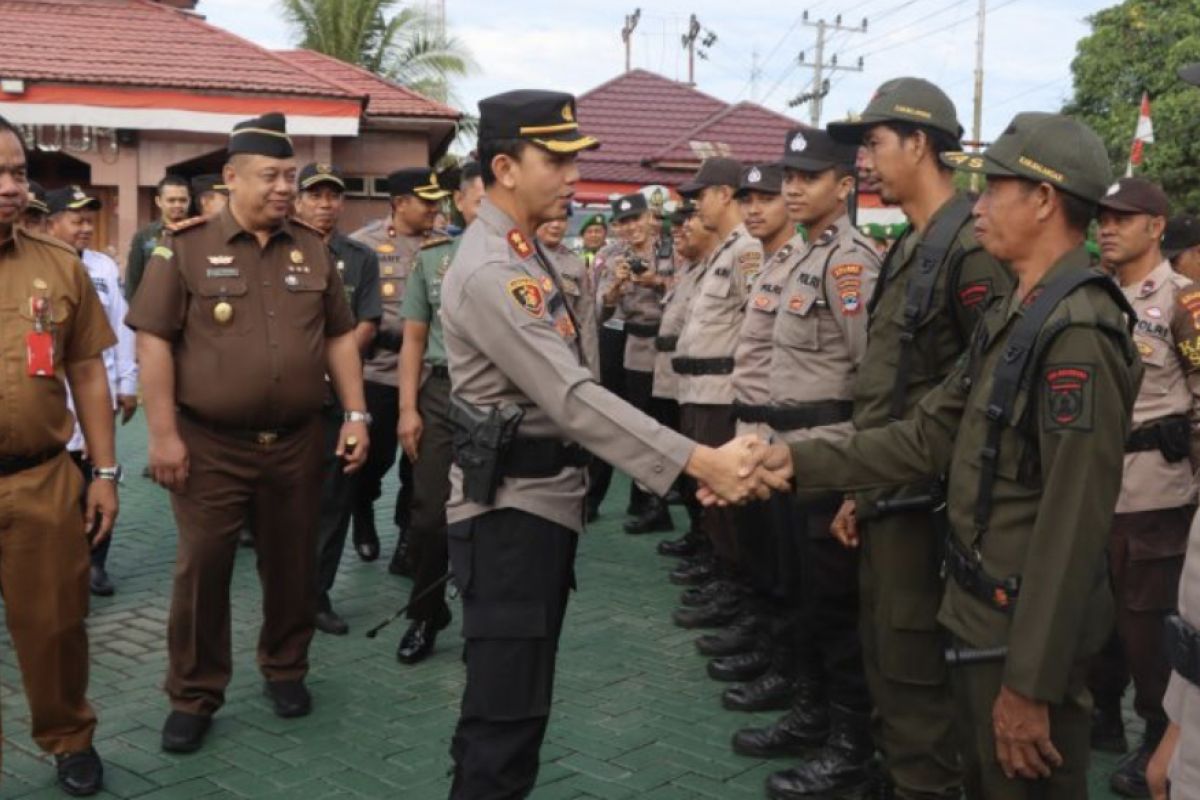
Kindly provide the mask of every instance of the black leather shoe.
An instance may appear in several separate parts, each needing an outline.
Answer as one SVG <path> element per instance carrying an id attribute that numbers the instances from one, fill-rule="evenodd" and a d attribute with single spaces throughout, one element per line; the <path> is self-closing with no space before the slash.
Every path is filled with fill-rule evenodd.
<path id="1" fill-rule="evenodd" d="M 394 575 L 412 578 L 416 572 L 410 556 L 406 529 L 400 529 L 398 533 L 397 545 L 388 566 L 389 573 Z"/>
<path id="2" fill-rule="evenodd" d="M 707 673 L 712 679 L 725 682 L 748 681 L 754 680 L 766 672 L 772 666 L 772 655 L 765 650 L 757 649 L 750 652 L 714 658 L 707 664 Z"/>
<path id="3" fill-rule="evenodd" d="M 658 532 L 666 532 L 674 530 L 674 526 L 668 506 L 663 499 L 656 496 L 650 495 L 645 502 L 645 506 L 643 512 L 633 520 L 626 522 L 623 527 L 626 534 L 635 535 Z"/>
<path id="4" fill-rule="evenodd" d="M 662 556 L 684 558 L 694 556 L 699 550 L 701 541 L 698 535 L 690 531 L 678 539 L 659 541 L 656 547 L 658 553 Z"/>
<path id="5" fill-rule="evenodd" d="M 283 718 L 292 718 L 304 716 L 310 713 L 312 705 L 311 696 L 302 680 L 297 680 L 292 681 L 264 681 L 264 693 L 272 702 L 276 715 Z"/>
<path id="6" fill-rule="evenodd" d="M 349 624 L 338 614 L 332 610 L 323 610 L 316 613 L 315 620 L 315 627 L 319 630 L 325 633 L 339 636 L 346 635 L 349 631 Z"/>
<path id="7" fill-rule="evenodd" d="M 792 707 L 784 716 L 767 726 L 746 728 L 735 733 L 732 740 L 733 751 L 740 755 L 762 758 L 800 755 L 825 744 L 829 737 L 831 725 L 828 704 L 816 681 L 800 680 Z"/>
<path id="8" fill-rule="evenodd" d="M 869 716 L 865 713 L 854 713 L 843 709 L 831 708 L 831 729 L 828 741 L 821 749 L 807 756 L 798 767 L 773 774 L 766 781 L 767 796 L 773 800 L 811 800 L 815 798 L 860 791 L 874 785 L 873 744 L 869 729 Z"/>
<path id="9" fill-rule="evenodd" d="M 204 738 L 211 725 L 211 716 L 193 714 L 176 710 L 169 714 L 162 729 L 161 746 L 163 750 L 176 753 L 190 753 L 199 749 L 203 743 Z"/>
<path id="10" fill-rule="evenodd" d="M 376 560 L 380 553 L 380 543 L 375 524 L 373 504 L 369 502 L 357 502 L 352 511 L 352 538 L 355 551 L 362 561 L 369 562 Z"/>
<path id="11" fill-rule="evenodd" d="M 757 646 L 763 624 L 762 620 L 758 615 L 748 614 L 740 617 L 727 627 L 715 632 L 701 636 L 694 643 L 699 654 L 712 657 L 732 655 L 751 651 Z"/>
<path id="12" fill-rule="evenodd" d="M 723 692 L 721 701 L 724 708 L 736 711 L 752 711 L 785 710 L 791 706 L 796 687 L 796 681 L 775 670 L 771 670 L 749 683 L 734 684 Z"/>
<path id="13" fill-rule="evenodd" d="M 443 612 L 438 615 L 434 620 L 414 620 L 401 639 L 396 654 L 398 661 L 407 664 L 416 664 L 428 657 L 434 650 L 437 634 L 448 626 L 452 618 L 449 608 L 443 608 Z"/>
<path id="14" fill-rule="evenodd" d="M 113 585 L 110 580 L 104 567 L 93 564 L 90 568 L 90 577 L 89 581 L 90 591 L 93 595 L 106 597 L 114 594 L 115 590 Z"/>
<path id="15" fill-rule="evenodd" d="M 726 626 L 733 622 L 740 614 L 742 610 L 741 602 L 737 599 L 719 599 L 704 606 L 696 607 L 682 607 L 675 610 L 672 614 L 672 621 L 678 626 L 686 629 L 705 628 L 718 628 Z"/>
<path id="16" fill-rule="evenodd" d="M 1103 752 L 1117 754 L 1124 754 L 1129 751 L 1129 746 L 1125 731 L 1124 723 L 1119 706 L 1115 708 L 1103 708 L 1096 706 L 1092 711 L 1090 737 L 1091 749 Z"/>
<path id="17" fill-rule="evenodd" d="M 1110 788 L 1116 793 L 1125 797 L 1146 798 L 1151 796 L 1146 776 L 1146 769 L 1150 760 L 1157 748 L 1165 731 L 1165 722 L 1152 721 L 1147 723 L 1142 740 L 1137 748 L 1119 760 L 1116 769 L 1110 777 Z"/>
<path id="18" fill-rule="evenodd" d="M 700 586 L 685 590 L 681 595 L 680 602 L 683 606 L 696 607 L 706 605 L 712 602 L 729 598 L 742 598 L 746 593 L 744 589 L 731 581 L 717 579 Z"/>
<path id="19" fill-rule="evenodd" d="M 88 796 L 96 794 L 103 786 L 103 765 L 93 746 L 86 750 L 73 753 L 59 754 L 55 756 L 58 784 L 63 791 L 72 796 Z"/>
<path id="20" fill-rule="evenodd" d="M 710 562 L 702 561 L 692 564 L 682 565 L 671 572 L 669 578 L 671 583 L 684 586 L 697 586 L 711 581 L 715 576 L 715 566 Z"/>

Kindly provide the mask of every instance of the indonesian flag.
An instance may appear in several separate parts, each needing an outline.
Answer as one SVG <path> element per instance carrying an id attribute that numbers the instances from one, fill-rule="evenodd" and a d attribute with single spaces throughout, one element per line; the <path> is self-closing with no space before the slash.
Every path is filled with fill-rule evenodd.
<path id="1" fill-rule="evenodd" d="M 1141 167 L 1143 160 L 1144 148 L 1146 144 L 1152 144 L 1154 140 L 1150 103 L 1148 94 L 1144 92 L 1142 97 L 1140 109 L 1126 173 L 1126 177 L 1131 177 L 1135 167 Z"/>

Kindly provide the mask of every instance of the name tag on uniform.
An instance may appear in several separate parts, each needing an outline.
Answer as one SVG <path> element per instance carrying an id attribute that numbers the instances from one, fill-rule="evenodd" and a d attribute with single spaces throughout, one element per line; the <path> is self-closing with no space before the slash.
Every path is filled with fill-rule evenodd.
<path id="1" fill-rule="evenodd" d="M 240 277 L 240 270 L 236 267 L 215 267 L 206 269 L 206 278 L 233 278 Z"/>

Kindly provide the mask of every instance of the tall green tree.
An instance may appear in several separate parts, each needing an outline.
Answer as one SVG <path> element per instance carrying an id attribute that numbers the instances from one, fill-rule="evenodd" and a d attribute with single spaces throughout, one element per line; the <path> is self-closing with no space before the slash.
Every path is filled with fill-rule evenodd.
<path id="1" fill-rule="evenodd" d="M 283 15 L 296 31 L 301 46 L 359 66 L 445 103 L 452 98 L 451 80 L 471 74 L 476 68 L 470 53 L 462 43 L 447 35 L 420 9 L 403 5 L 401 0 L 280 0 Z"/>
<path id="2" fill-rule="evenodd" d="M 1177 210 L 1200 210 L 1200 89 L 1181 82 L 1175 72 L 1181 65 L 1200 60 L 1200 0 L 1127 0 L 1088 18 L 1093 32 L 1079 41 L 1072 67 L 1075 95 L 1063 111 L 1082 117 L 1105 139 L 1117 174 L 1124 174 L 1142 95 L 1145 90 L 1151 98 L 1155 143 L 1147 146 L 1140 174 L 1162 183 Z"/>

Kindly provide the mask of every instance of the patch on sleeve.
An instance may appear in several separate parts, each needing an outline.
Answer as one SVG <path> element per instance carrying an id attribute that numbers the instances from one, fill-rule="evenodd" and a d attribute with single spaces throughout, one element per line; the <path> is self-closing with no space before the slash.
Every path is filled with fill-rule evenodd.
<path id="1" fill-rule="evenodd" d="M 1187 340 L 1183 340 L 1177 343 L 1177 348 L 1180 355 L 1192 368 L 1200 367 L 1200 336 Z M 1142 346 L 1139 342 L 1139 352 Z"/>
<path id="2" fill-rule="evenodd" d="M 507 236 L 507 240 L 513 250 L 522 260 L 528 258 L 533 252 L 533 248 L 522 232 L 515 228 L 508 232 Z"/>
<path id="3" fill-rule="evenodd" d="M 1188 312 L 1191 316 L 1193 327 L 1200 328 L 1200 291 L 1193 291 L 1181 294 L 1178 299 L 1179 305 Z"/>
<path id="4" fill-rule="evenodd" d="M 834 266 L 831 271 L 840 302 L 842 313 L 847 316 L 855 315 L 862 309 L 861 276 L 864 268 L 861 264 L 848 263 Z"/>
<path id="5" fill-rule="evenodd" d="M 162 245 L 158 245 L 151 251 L 151 257 L 159 257 L 165 259 L 169 259 L 173 258 L 173 251 L 169 248 Z"/>
<path id="6" fill-rule="evenodd" d="M 990 296 L 992 292 L 992 283 L 990 278 L 969 283 L 961 287 L 958 292 L 958 299 L 961 306 L 967 309 L 973 308 L 985 302 Z"/>
<path id="7" fill-rule="evenodd" d="M 537 282 L 533 279 L 528 277 L 522 277 L 510 280 L 507 285 L 507 291 L 517 304 L 521 308 L 533 317 L 542 318 L 545 314 L 545 302 L 543 293 Z"/>
<path id="8" fill-rule="evenodd" d="M 1044 375 L 1043 428 L 1048 431 L 1059 430 L 1091 431 L 1093 427 L 1094 407 L 1094 367 L 1090 364 L 1062 364 L 1047 367 Z"/>
<path id="9" fill-rule="evenodd" d="M 737 269 L 744 274 L 753 275 L 760 271 L 762 264 L 762 253 L 758 250 L 752 249 L 744 252 L 739 255 L 736 260 Z"/>

